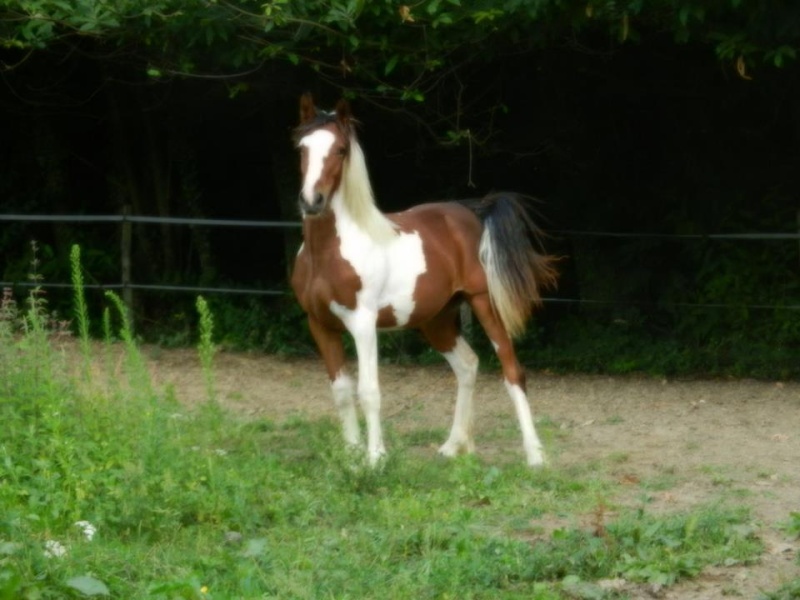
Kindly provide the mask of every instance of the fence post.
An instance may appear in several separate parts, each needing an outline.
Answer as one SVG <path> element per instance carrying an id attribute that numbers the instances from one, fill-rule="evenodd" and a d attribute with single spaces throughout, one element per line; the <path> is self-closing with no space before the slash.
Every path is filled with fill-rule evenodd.
<path id="1" fill-rule="evenodd" d="M 130 286 L 131 282 L 131 260 L 132 238 L 132 223 L 128 218 L 130 215 L 130 205 L 123 205 L 122 214 L 121 239 L 121 272 L 122 298 L 127 310 L 131 325 L 133 329 L 133 291 Z"/>

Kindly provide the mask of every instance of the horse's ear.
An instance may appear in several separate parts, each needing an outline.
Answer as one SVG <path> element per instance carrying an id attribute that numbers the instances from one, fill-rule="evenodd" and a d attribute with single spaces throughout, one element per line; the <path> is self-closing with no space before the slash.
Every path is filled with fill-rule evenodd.
<path id="1" fill-rule="evenodd" d="M 345 128 L 349 128 L 350 122 L 352 119 L 352 115 L 349 102 L 344 99 L 340 99 L 336 105 L 335 110 L 336 118 L 338 123 Z"/>
<path id="2" fill-rule="evenodd" d="M 316 117 L 317 111 L 312 94 L 310 92 L 306 92 L 301 96 L 300 101 L 299 113 L 300 119 L 300 125 L 306 124 L 312 121 Z"/>

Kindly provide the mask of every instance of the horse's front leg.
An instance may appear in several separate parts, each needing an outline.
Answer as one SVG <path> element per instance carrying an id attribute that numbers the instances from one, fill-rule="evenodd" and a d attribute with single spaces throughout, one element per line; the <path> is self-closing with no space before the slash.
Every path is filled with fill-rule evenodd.
<path id="1" fill-rule="evenodd" d="M 355 390 L 353 382 L 345 368 L 345 355 L 342 342 L 342 334 L 338 331 L 332 330 L 324 326 L 315 319 L 309 315 L 309 327 L 324 361 L 328 375 L 330 379 L 333 398 L 342 423 L 344 437 L 347 444 L 353 447 L 360 446 L 360 434 L 355 404 Z"/>
<path id="2" fill-rule="evenodd" d="M 358 362 L 358 395 L 365 418 L 367 430 L 367 448 L 369 463 L 374 466 L 385 453 L 380 416 L 381 400 L 378 373 L 378 351 L 376 322 L 377 314 L 370 311 L 363 310 L 356 312 L 348 325 L 355 342 Z"/>

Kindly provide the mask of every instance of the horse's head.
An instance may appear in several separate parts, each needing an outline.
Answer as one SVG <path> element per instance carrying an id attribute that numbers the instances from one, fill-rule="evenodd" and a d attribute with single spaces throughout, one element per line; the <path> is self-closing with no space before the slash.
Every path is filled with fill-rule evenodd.
<path id="1" fill-rule="evenodd" d="M 295 140 L 301 154 L 301 169 L 302 185 L 299 197 L 299 204 L 304 216 L 312 216 L 322 214 L 328 207 L 332 196 L 339 187 L 351 147 L 352 119 L 348 103 L 341 99 L 333 112 L 320 111 L 315 106 L 311 94 L 306 93 L 300 99 L 300 122 L 295 131 Z"/>

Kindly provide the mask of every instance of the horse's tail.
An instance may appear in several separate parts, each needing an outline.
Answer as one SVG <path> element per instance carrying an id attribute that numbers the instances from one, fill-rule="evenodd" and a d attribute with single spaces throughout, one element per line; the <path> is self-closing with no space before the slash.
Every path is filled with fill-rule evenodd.
<path id="1" fill-rule="evenodd" d="M 541 289 L 556 287 L 557 282 L 556 257 L 544 253 L 541 244 L 542 233 L 532 220 L 525 207 L 523 197 L 514 193 L 495 193 L 468 204 L 481 220 L 484 226 L 479 249 L 479 257 L 487 276 L 489 294 L 493 307 L 510 335 L 514 337 L 522 334 L 534 308 L 542 304 Z"/>

